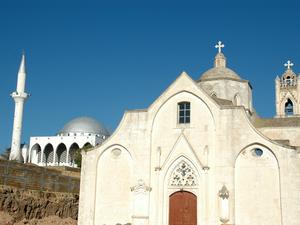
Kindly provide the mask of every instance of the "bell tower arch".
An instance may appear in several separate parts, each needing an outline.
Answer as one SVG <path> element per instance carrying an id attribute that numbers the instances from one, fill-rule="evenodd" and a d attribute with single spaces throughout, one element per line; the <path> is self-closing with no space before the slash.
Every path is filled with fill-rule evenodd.
<path id="1" fill-rule="evenodd" d="M 277 76 L 275 80 L 276 98 L 276 117 L 285 117 L 300 116 L 300 77 L 299 79 L 292 69 L 293 63 L 289 60 L 283 65 L 288 68 L 286 70 L 281 76 L 282 77 Z"/>

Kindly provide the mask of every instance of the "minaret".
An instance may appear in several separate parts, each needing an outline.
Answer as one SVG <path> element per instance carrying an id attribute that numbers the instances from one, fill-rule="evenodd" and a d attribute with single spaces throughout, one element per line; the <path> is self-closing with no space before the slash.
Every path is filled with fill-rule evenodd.
<path id="1" fill-rule="evenodd" d="M 15 108 L 14 119 L 12 137 L 11 151 L 9 159 L 12 160 L 22 161 L 21 150 L 20 148 L 21 144 L 22 123 L 23 113 L 23 108 L 25 100 L 27 99 L 29 95 L 25 92 L 26 71 L 25 68 L 25 55 L 23 51 L 21 62 L 18 73 L 17 87 L 16 91 L 11 94 L 11 97 L 14 99 L 15 103 Z"/>

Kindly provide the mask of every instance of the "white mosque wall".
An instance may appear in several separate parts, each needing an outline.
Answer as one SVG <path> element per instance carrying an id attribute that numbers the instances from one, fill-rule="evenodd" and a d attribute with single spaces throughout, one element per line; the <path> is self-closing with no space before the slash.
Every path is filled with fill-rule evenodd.
<path id="1" fill-rule="evenodd" d="M 85 145 L 89 144 L 95 146 L 104 140 L 96 135 L 80 135 L 76 136 L 74 135 L 72 136 L 58 136 L 32 137 L 30 138 L 29 153 L 29 157 L 28 162 L 30 162 L 42 166 L 76 166 L 73 161 L 71 155 L 73 150 L 81 148 Z"/>

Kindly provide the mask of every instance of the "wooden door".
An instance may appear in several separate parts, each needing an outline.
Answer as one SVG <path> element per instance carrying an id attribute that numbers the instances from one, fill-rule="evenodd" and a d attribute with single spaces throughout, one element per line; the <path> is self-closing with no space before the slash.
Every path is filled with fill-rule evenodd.
<path id="1" fill-rule="evenodd" d="M 197 197 L 193 194 L 189 192 L 185 191 L 180 191 L 172 194 L 169 198 L 169 225 L 197 225 Z"/>

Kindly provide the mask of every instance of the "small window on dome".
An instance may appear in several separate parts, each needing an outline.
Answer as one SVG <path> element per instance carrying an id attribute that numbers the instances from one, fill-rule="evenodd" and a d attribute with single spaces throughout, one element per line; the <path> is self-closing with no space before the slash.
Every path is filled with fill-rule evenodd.
<path id="1" fill-rule="evenodd" d="M 178 123 L 181 124 L 186 124 L 190 123 L 190 102 L 181 102 L 179 103 L 178 104 Z"/>

